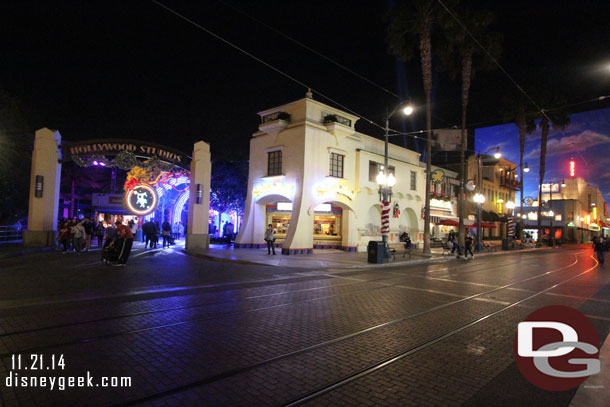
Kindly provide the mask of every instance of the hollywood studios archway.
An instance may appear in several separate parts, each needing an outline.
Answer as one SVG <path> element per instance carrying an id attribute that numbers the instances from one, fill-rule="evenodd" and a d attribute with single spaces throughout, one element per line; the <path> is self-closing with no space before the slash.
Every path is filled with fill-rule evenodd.
<path id="1" fill-rule="evenodd" d="M 192 157 L 169 147 L 139 140 L 112 139 L 92 140 L 77 142 L 62 141 L 59 131 L 43 128 L 36 132 L 32 162 L 28 216 L 28 229 L 24 234 L 24 246 L 53 246 L 56 240 L 59 203 L 59 192 L 62 162 L 72 161 L 82 167 L 98 166 L 115 167 L 129 172 L 124 188 L 125 192 L 124 206 L 131 214 L 145 216 L 154 211 L 164 196 L 171 196 L 172 208 L 172 224 L 180 219 L 183 208 L 188 204 L 186 239 L 186 249 L 209 248 L 208 221 L 211 173 L 210 148 L 204 141 L 195 142 Z"/>

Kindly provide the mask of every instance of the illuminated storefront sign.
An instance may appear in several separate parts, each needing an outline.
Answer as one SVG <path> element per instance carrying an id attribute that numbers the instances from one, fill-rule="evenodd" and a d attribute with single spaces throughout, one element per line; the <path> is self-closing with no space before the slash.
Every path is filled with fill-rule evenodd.
<path id="1" fill-rule="evenodd" d="M 314 192 L 321 198 L 323 197 L 332 198 L 333 195 L 342 195 L 351 200 L 355 198 L 355 193 L 349 190 L 347 185 L 341 184 L 335 184 L 328 182 L 324 182 L 319 184 L 314 188 Z"/>
<path id="2" fill-rule="evenodd" d="M 589 225 L 589 230 L 598 231 L 600 230 L 600 226 L 598 224 L 594 223 Z"/>
<path id="3" fill-rule="evenodd" d="M 570 160 L 569 165 L 569 169 L 570 177 L 575 177 L 575 162 L 574 160 Z"/>
<path id="4" fill-rule="evenodd" d="M 158 202 L 158 195 L 154 188 L 148 184 L 140 184 L 127 191 L 125 195 L 125 203 L 130 212 L 136 215 L 141 216 L 147 215 L 156 209 Z"/>
<path id="5" fill-rule="evenodd" d="M 259 199 L 265 196 L 272 195 L 280 195 L 290 199 L 291 200 L 293 199 L 295 191 L 295 185 L 291 184 L 281 181 L 277 181 L 273 182 L 266 182 L 260 183 L 254 186 L 253 191 L 253 195 L 255 199 Z"/>
<path id="6" fill-rule="evenodd" d="M 558 192 L 560 192 L 560 184 L 558 183 L 545 183 L 547 184 L 542 184 L 542 192 L 544 193 L 546 192 L 547 193 L 551 191 L 551 187 L 553 193 Z"/>

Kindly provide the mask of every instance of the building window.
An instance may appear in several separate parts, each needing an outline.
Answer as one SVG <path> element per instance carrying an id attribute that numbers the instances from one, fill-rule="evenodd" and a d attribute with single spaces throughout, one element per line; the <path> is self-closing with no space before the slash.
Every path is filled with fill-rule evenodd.
<path id="1" fill-rule="evenodd" d="M 410 171 L 410 190 L 416 190 L 417 188 L 417 181 L 416 172 L 414 171 Z"/>
<path id="2" fill-rule="evenodd" d="M 344 155 L 339 154 L 335 153 L 331 153 L 330 156 L 330 171 L 329 175 L 333 177 L 343 178 L 343 173 Z"/>
<path id="3" fill-rule="evenodd" d="M 369 161 L 369 182 L 373 182 L 376 183 L 376 178 L 379 172 L 383 166 L 383 164 L 372 161 Z M 391 166 L 389 166 L 388 171 L 389 174 L 394 174 L 395 176 L 395 167 Z"/>
<path id="4" fill-rule="evenodd" d="M 282 175 L 282 150 L 277 150 L 279 151 L 274 151 L 268 152 L 268 169 L 267 176 Z"/>

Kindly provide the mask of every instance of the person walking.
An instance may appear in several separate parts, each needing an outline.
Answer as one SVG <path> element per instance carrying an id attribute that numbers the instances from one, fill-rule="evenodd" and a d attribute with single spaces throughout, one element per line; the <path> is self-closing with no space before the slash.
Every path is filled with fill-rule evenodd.
<path id="1" fill-rule="evenodd" d="M 117 230 L 117 234 L 121 241 L 119 249 L 119 253 L 118 260 L 115 266 L 125 266 L 130 254 L 132 248 L 134 237 L 130 227 L 124 225 L 119 221 L 116 222 Z"/>
<path id="2" fill-rule="evenodd" d="M 268 255 L 271 255 L 271 252 L 273 252 L 273 255 L 276 255 L 275 248 L 274 249 L 275 236 L 274 235 L 275 233 L 273 229 L 272 224 L 269 224 L 267 229 L 265 232 L 264 239 L 267 243 Z"/>
<path id="3" fill-rule="evenodd" d="M 98 247 L 102 247 L 103 243 L 104 236 L 105 232 L 105 229 L 103 225 L 103 222 L 98 222 L 98 223 L 95 229 L 95 235 L 96 233 Z"/>
<path id="4" fill-rule="evenodd" d="M 86 217 L 83 222 L 82 224 L 84 228 L 85 232 L 84 241 L 84 245 L 85 251 L 89 251 L 90 247 L 91 249 L 91 244 L 93 232 L 93 223 L 89 217 Z"/>
<path id="5" fill-rule="evenodd" d="M 71 229 L 69 221 L 64 221 L 61 225 L 61 227 L 59 231 L 59 240 L 63 247 L 63 254 L 67 253 L 69 251 L 70 235 L 70 229 Z"/>
<path id="6" fill-rule="evenodd" d="M 598 237 L 594 242 L 594 251 L 596 252 L 598 261 L 602 266 L 604 265 L 605 257 L 605 252 L 608 251 L 608 246 L 605 241 L 603 237 Z"/>
<path id="7" fill-rule="evenodd" d="M 86 235 L 85 229 L 83 226 L 82 221 L 78 221 L 72 228 L 71 230 L 73 238 L 73 246 L 76 252 L 80 254 L 83 245 L 83 241 Z"/>
<path id="8" fill-rule="evenodd" d="M 464 255 L 464 259 L 468 259 L 467 258 L 468 253 L 470 253 L 472 259 L 474 260 L 474 254 L 472 250 L 473 240 L 472 236 L 469 234 L 468 234 L 465 239 L 465 246 Z"/>
<path id="9" fill-rule="evenodd" d="M 172 239 L 171 232 L 172 234 L 172 228 L 170 224 L 167 220 L 165 220 L 162 225 L 162 226 L 163 248 L 168 247 L 171 245 Z"/>

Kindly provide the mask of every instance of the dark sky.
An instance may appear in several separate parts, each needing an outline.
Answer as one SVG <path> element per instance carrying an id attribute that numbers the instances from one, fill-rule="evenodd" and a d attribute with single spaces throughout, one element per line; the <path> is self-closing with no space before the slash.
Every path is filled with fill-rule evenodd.
<path id="1" fill-rule="evenodd" d="M 211 143 L 213 156 L 247 156 L 248 142 L 259 122 L 256 112 L 304 97 L 305 89 L 148 1 L 4 1 L 0 4 L 0 86 L 21 101 L 33 128 L 45 127 L 58 128 L 66 140 L 127 137 L 152 140 L 190 152 L 193 141 L 202 139 Z M 504 35 L 502 65 L 522 84 L 551 79 L 570 104 L 610 93 L 610 8 L 606 1 L 518 1 L 485 1 L 497 14 L 496 29 Z M 399 63 L 387 53 L 385 41 L 385 19 L 392 1 L 226 1 L 240 10 L 293 37 L 395 93 L 423 103 L 419 62 Z M 301 48 L 219 1 L 164 0 L 165 4 L 353 110 L 380 122 L 384 109 L 397 103 L 397 99 Z M 469 123 L 498 123 L 501 96 L 513 86 L 499 70 L 479 73 L 473 83 Z M 434 76 L 434 128 L 459 124 L 459 83 L 438 72 Z M 420 130 L 425 124 L 421 113 L 405 124 L 405 130 Z M 607 107 L 608 102 L 577 106 L 580 110 Z M 357 129 L 370 133 L 376 131 L 361 124 Z M 401 122 L 393 122 L 393 127 L 400 128 Z M 315 99 L 326 102 L 314 92 Z"/>

